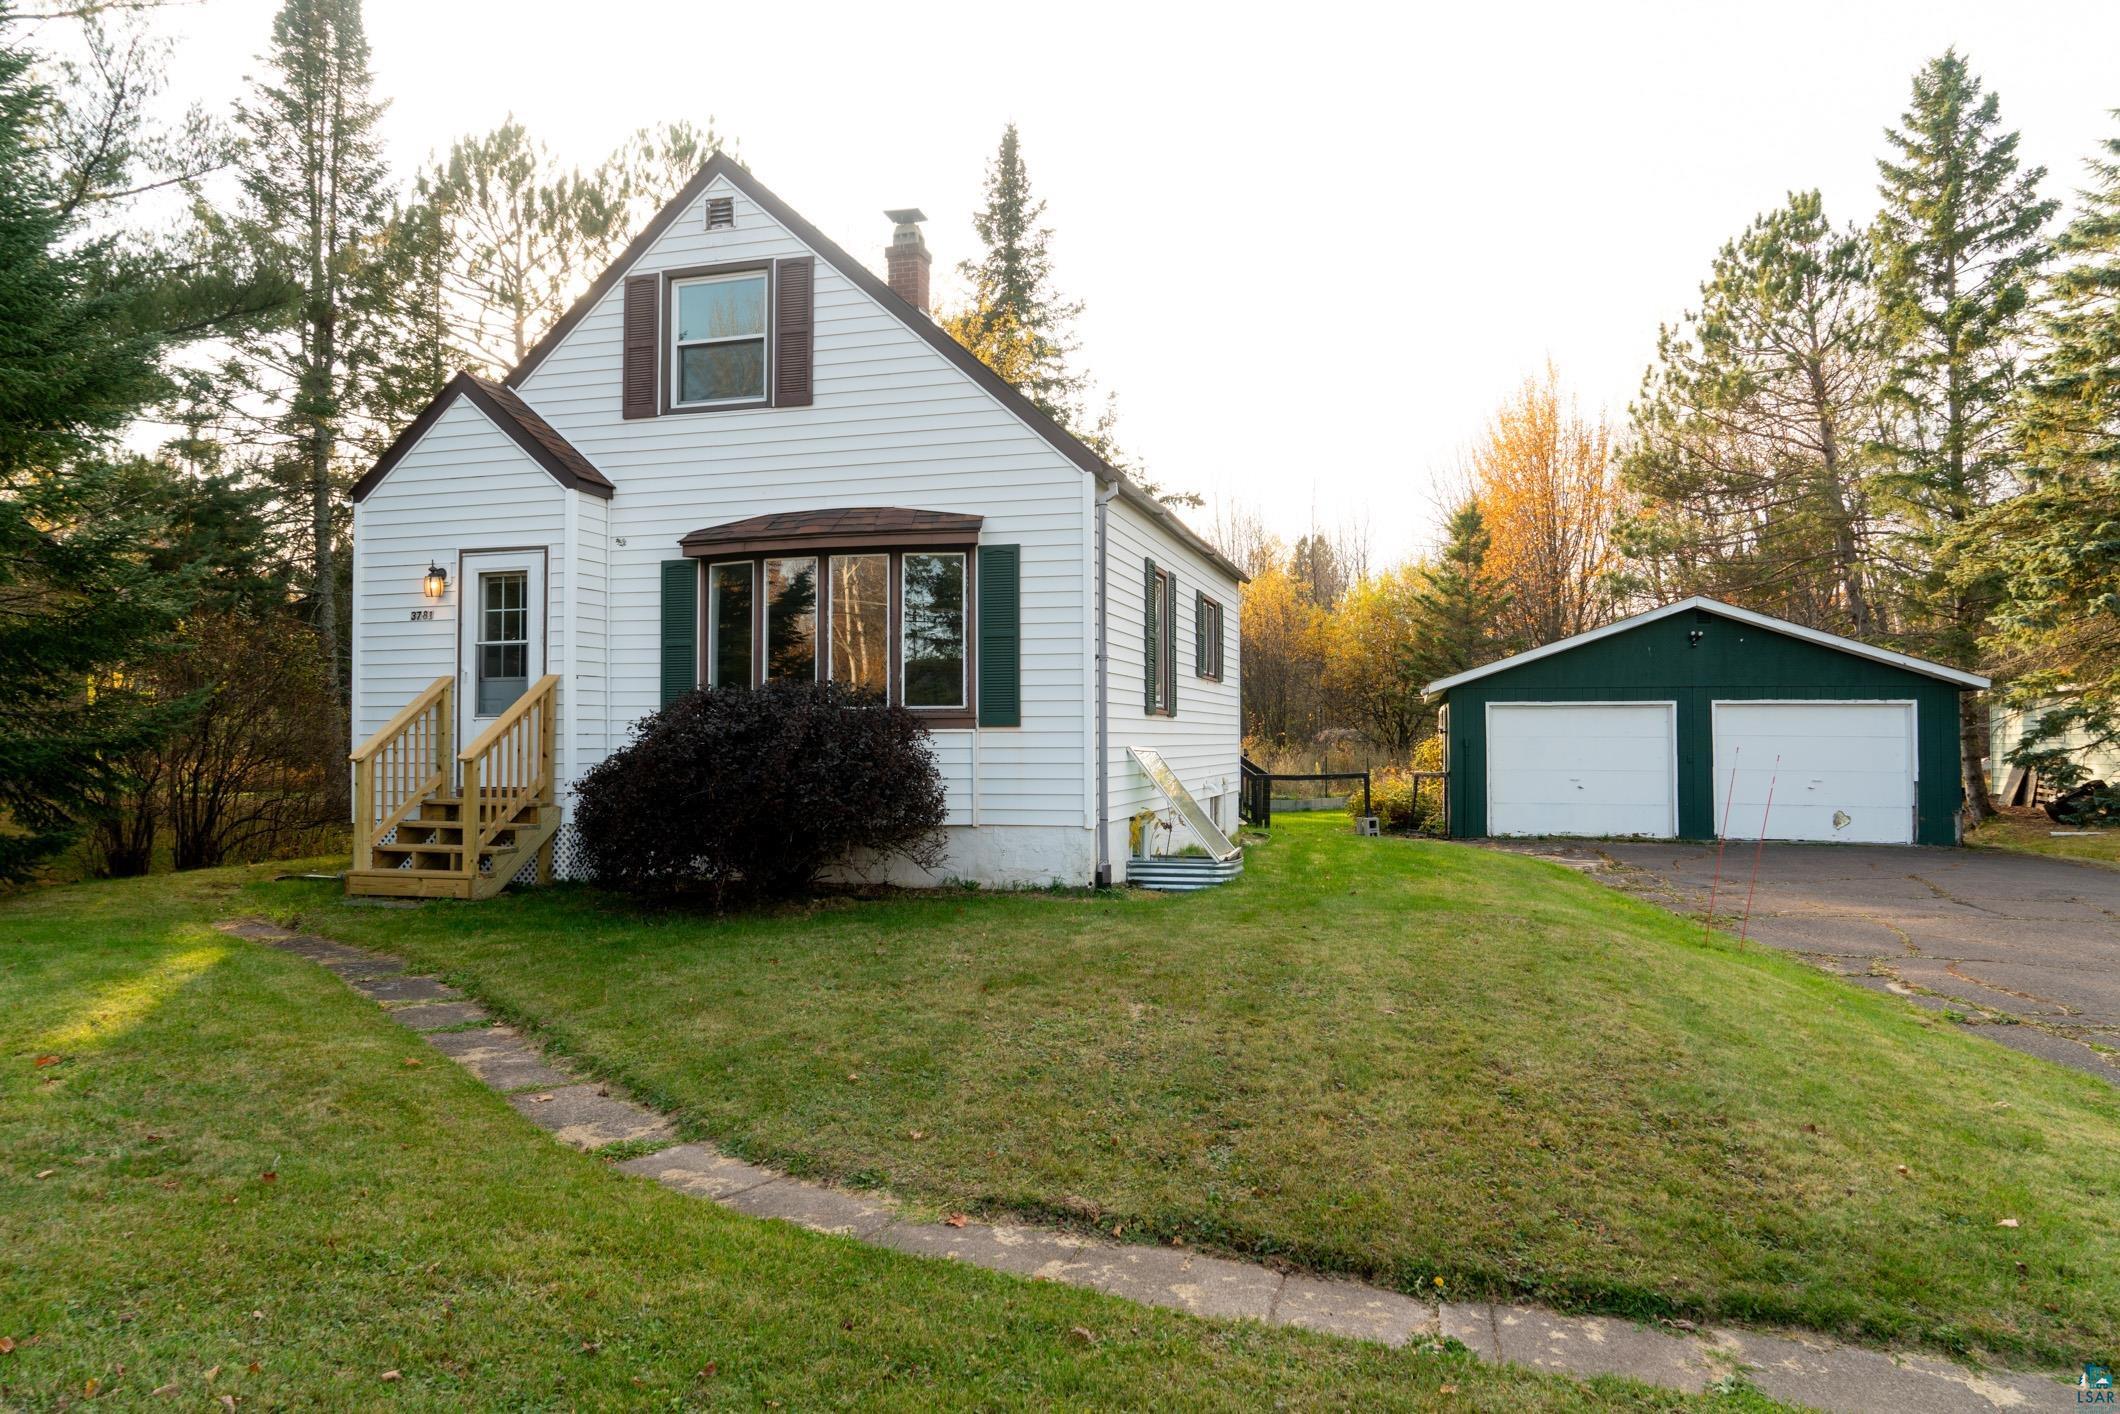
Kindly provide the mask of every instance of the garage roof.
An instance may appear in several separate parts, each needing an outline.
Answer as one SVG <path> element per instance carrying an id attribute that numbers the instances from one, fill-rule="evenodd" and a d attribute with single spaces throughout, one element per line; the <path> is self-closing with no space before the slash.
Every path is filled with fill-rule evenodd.
<path id="1" fill-rule="evenodd" d="M 1474 680 L 1555 655 L 1682 612 L 1701 608 L 1732 620 L 1860 657 L 1942 680 L 1965 688 L 1984 689 L 1990 686 L 1989 678 L 1742 608 L 1703 596 L 1694 596 L 1427 684 L 1423 694 L 1431 695 Z"/>

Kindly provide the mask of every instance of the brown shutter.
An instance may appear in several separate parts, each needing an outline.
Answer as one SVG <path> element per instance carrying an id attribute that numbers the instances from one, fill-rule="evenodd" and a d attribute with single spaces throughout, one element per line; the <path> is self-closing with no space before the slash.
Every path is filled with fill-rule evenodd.
<path id="1" fill-rule="evenodd" d="M 773 405 L 779 407 L 809 406 L 812 402 L 813 333 L 813 258 L 805 257 L 778 261 L 775 266 L 774 319 L 775 335 Z"/>
<path id="2" fill-rule="evenodd" d="M 622 411 L 626 419 L 651 418 L 658 414 L 660 281 L 658 276 L 629 277 L 625 284 L 623 335 Z"/>

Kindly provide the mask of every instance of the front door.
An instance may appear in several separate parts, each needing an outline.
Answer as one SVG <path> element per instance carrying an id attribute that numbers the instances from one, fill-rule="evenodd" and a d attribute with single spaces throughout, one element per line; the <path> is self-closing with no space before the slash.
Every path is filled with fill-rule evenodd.
<path id="1" fill-rule="evenodd" d="M 540 550 L 465 553 L 461 558 L 462 617 L 459 638 L 459 749 L 466 747 L 545 673 L 545 553 Z"/>

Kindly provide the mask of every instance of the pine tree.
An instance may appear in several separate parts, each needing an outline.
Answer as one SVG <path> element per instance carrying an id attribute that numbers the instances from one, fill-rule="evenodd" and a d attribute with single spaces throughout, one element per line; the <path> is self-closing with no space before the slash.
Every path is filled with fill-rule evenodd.
<path id="1" fill-rule="evenodd" d="M 1642 398 L 1634 405 L 1621 478 L 1641 508 L 1623 530 L 1636 578 L 1660 600 L 1703 592 L 1817 627 L 1863 635 L 1875 632 L 1866 443 L 1873 436 L 1883 364 L 1866 234 L 1830 225 L 1816 191 L 1792 194 L 1787 205 L 1760 217 L 1720 252 L 1684 328 L 1660 330 L 1657 362 L 1645 377 Z"/>
<path id="2" fill-rule="evenodd" d="M 1003 374 L 1040 409 L 1065 427 L 1081 421 L 1079 402 L 1086 380 L 1069 366 L 1075 346 L 1070 326 L 1081 310 L 1081 303 L 1062 299 L 1053 288 L 1052 229 L 1042 224 L 1047 205 L 1033 195 L 1016 125 L 1009 123 L 985 180 L 985 205 L 973 216 L 974 229 L 986 251 L 981 260 L 963 262 L 959 271 L 972 285 L 972 303 L 952 332 L 970 349 L 993 348 L 998 360 L 988 364 Z"/>
<path id="3" fill-rule="evenodd" d="M 2120 468 L 2120 136 L 2101 142 L 2102 155 L 2086 161 L 2094 184 L 2081 193 L 2081 209 L 2056 243 L 2057 263 L 2046 283 L 2043 346 L 2028 386 L 2024 436 L 2034 469 Z"/>
<path id="4" fill-rule="evenodd" d="M 288 448 L 277 473 L 290 500 L 303 507 L 310 564 L 307 605 L 335 691 L 327 710 L 343 717 L 345 680 L 341 649 L 338 545 L 349 436 L 362 410 L 347 394 L 381 359 L 367 288 L 382 272 L 374 257 L 388 216 L 387 175 L 376 128 L 384 106 L 371 96 L 370 53 L 359 0 L 285 0 L 274 21 L 268 54 L 269 79 L 256 79 L 237 115 L 247 141 L 241 178 L 248 201 L 244 229 L 301 290 L 288 326 L 251 345 L 252 382 L 278 400 L 277 422 Z"/>
<path id="5" fill-rule="evenodd" d="M 2011 759 L 2040 769 L 2042 779 L 2064 784 L 2081 771 L 2064 740 L 2103 745 L 2120 742 L 2120 138 L 2107 138 L 2088 165 L 2093 179 L 2077 214 L 2055 245 L 2059 259 L 2046 280 L 2040 356 L 2027 377 L 2023 425 L 2031 489 L 1976 518 L 1963 538 L 1963 561 L 1980 578 L 2002 586 L 1984 648 L 2011 681 L 2011 699 L 2039 716 Z"/>
<path id="6" fill-rule="evenodd" d="M 1501 627 L 1510 596 L 1486 566 L 1491 539 L 1477 500 L 1469 498 L 1453 512 L 1447 524 L 1448 542 L 1413 594 L 1411 608 L 1413 644 L 1407 655 L 1406 670 L 1421 685 L 1493 661 L 1512 646 Z"/>
<path id="7" fill-rule="evenodd" d="M 0 0 L 0 390 L 0 880 L 17 880 L 76 836 L 100 800 L 123 785 L 122 758 L 167 733 L 189 704 L 149 704 L 124 688 L 119 669 L 155 651 L 192 598 L 196 569 L 154 553 L 168 537 L 154 497 L 142 495 L 138 470 L 107 458 L 129 421 L 170 390 L 159 360 L 180 329 L 219 329 L 218 298 L 231 287 L 218 279 L 190 287 L 164 262 L 81 228 L 90 194 L 129 185 L 129 161 L 106 167 L 85 186 L 73 155 L 48 141 L 59 105 L 30 75 L 35 57 L 21 44 L 11 5 Z"/>
<path id="8" fill-rule="evenodd" d="M 1884 207 L 1875 225 L 1880 306 L 1895 348 L 1884 395 L 1894 415 L 1879 444 L 1890 465 L 1887 484 L 1912 526 L 1912 556 L 1922 571 L 1912 593 L 1926 651 L 1947 661 L 1972 666 L 1999 587 L 1992 575 L 1972 574 L 1954 561 L 1957 532 L 2010 487 L 2017 464 L 2012 409 L 2033 281 L 2045 254 L 2042 231 L 2057 205 L 2036 195 L 2044 168 L 2019 170 L 2017 134 L 2000 129 L 1999 104 L 1954 51 L 1948 51 L 1914 76 L 1912 104 L 1887 136 L 1895 155 L 1879 162 Z M 1961 712 L 1961 777 L 1975 822 L 1992 813 L 1983 766 L 1986 732 L 1984 704 L 1973 694 L 1963 694 Z"/>

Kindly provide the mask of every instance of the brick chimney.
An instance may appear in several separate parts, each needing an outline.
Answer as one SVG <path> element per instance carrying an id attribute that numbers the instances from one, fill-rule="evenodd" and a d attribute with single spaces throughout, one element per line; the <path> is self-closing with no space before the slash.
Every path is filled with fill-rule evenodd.
<path id="1" fill-rule="evenodd" d="M 919 224 L 927 218 L 918 208 L 885 211 L 885 215 L 895 223 L 891 243 L 886 252 L 888 283 L 892 290 L 924 315 L 930 312 L 930 276 L 931 256 L 925 244 Z"/>

